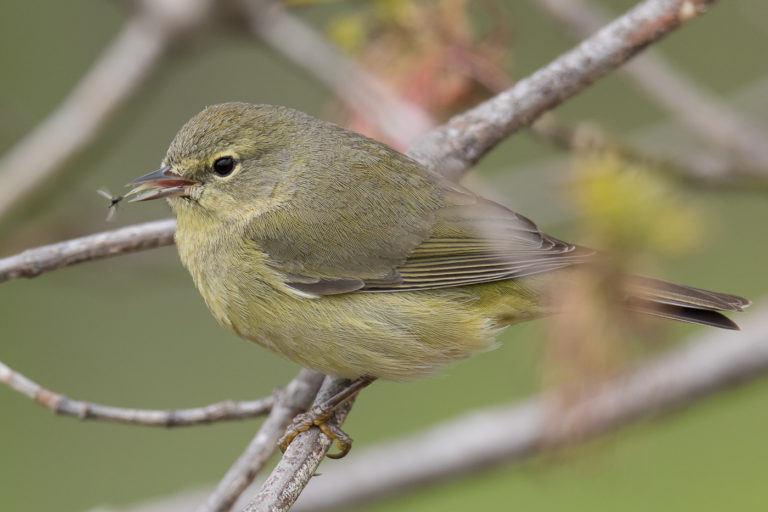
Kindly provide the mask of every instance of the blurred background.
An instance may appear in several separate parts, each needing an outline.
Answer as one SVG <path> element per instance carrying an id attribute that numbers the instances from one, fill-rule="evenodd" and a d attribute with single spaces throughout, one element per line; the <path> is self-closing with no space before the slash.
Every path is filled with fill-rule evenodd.
<path id="1" fill-rule="evenodd" d="M 518 133 L 484 158 L 464 183 L 523 214 L 557 237 L 610 249 L 643 272 L 700 287 L 739 294 L 758 301 L 768 288 L 763 254 L 768 250 L 766 184 L 752 173 L 729 180 L 690 178 L 699 162 L 738 161 L 734 148 L 721 148 L 682 123 L 629 76 L 614 73 L 563 105 L 538 130 Z M 297 367 L 217 327 L 171 246 L 62 269 L 31 280 L 16 280 L 0 284 L 0 360 L 50 389 L 78 399 L 127 407 L 171 409 L 265 396 L 294 377 Z M 0 219 L 0 257 L 43 244 L 169 216 L 165 203 L 122 205 L 111 223 L 106 223 L 107 201 L 95 192 L 104 186 L 117 195 L 128 181 L 157 167 L 178 127 L 206 105 L 232 100 L 290 106 L 396 143 L 358 113 L 347 111 L 324 85 L 256 37 L 233 8 L 218 7 L 204 16 L 209 21 L 177 36 L 146 79 L 98 130 L 95 139 Z M 768 381 L 758 380 L 698 403 L 662 420 L 642 422 L 596 441 L 441 484 L 354 510 L 465 510 L 471 507 L 536 510 L 764 510 L 768 500 L 765 473 L 768 456 Z M 287 1 L 287 11 L 329 38 L 368 71 L 439 123 L 531 73 L 574 45 L 578 38 L 539 1 L 347 1 Z M 165 430 L 59 418 L 17 393 L 0 386 L 0 509 L 77 511 L 129 505 L 217 482 L 260 425 L 258 420 Z M 515 400 L 573 379 L 573 373 L 610 374 L 626 363 L 701 332 L 703 328 L 658 321 L 643 326 L 644 338 L 621 349 L 599 346 L 574 359 L 549 321 L 536 321 L 504 331 L 499 349 L 461 363 L 428 380 L 409 384 L 377 383 L 362 394 L 345 425 L 359 449 L 489 405 Z M 26 2 L 6 0 L 0 20 L 0 154 L 9 150 L 54 110 L 141 6 L 115 1 Z M 764 50 L 768 45 L 768 4 L 759 0 L 716 3 L 710 12 L 653 47 L 672 68 L 751 124 L 768 121 L 768 75 Z M 635 3 L 629 0 L 593 0 L 609 13 L 620 14 Z M 37 158 L 44 160 L 52 148 L 37 147 Z"/>

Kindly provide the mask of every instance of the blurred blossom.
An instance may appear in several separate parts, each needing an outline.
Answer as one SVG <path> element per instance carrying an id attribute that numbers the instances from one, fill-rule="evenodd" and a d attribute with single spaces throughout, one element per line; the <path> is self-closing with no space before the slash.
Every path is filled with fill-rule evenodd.
<path id="1" fill-rule="evenodd" d="M 626 310 L 624 306 L 627 284 L 626 276 L 638 272 L 639 263 L 661 256 L 680 256 L 696 248 L 702 239 L 703 213 L 685 200 L 683 193 L 654 169 L 635 162 L 626 161 L 616 154 L 608 152 L 587 152 L 574 158 L 573 178 L 566 190 L 581 232 L 577 238 L 581 244 L 593 247 L 602 251 L 595 263 L 577 268 L 551 285 L 550 301 L 559 314 L 552 317 L 542 372 L 545 385 L 559 389 L 566 404 L 583 398 L 596 383 L 616 374 L 655 337 L 653 332 L 660 324 Z"/>
<path id="2" fill-rule="evenodd" d="M 342 12 L 328 24 L 327 33 L 333 41 L 399 95 L 417 105 L 436 118 L 441 119 L 460 111 L 510 86 L 512 24 L 510 16 L 500 7 L 501 2 L 494 0 L 470 2 L 466 0 L 419 1 L 388 0 L 362 3 L 360 7 Z M 386 138 L 364 119 L 344 111 L 342 122 L 353 130 L 381 139 Z"/>
<path id="3" fill-rule="evenodd" d="M 580 220 L 585 242 L 616 255 L 629 258 L 647 253 L 662 255 L 677 256 L 688 253 L 699 246 L 703 234 L 704 216 L 701 210 L 685 201 L 682 191 L 653 169 L 642 164 L 621 159 L 618 155 L 607 152 L 579 155 L 574 166 L 574 177 L 570 191 L 570 198 Z"/>

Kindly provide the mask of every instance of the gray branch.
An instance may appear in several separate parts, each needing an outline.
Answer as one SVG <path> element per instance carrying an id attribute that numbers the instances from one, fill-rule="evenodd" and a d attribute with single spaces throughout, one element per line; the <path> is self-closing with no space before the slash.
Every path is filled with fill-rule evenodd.
<path id="1" fill-rule="evenodd" d="M 269 459 L 276 449 L 276 444 L 295 415 L 308 409 L 321 386 L 324 376 L 312 370 L 302 369 L 299 373 L 278 396 L 272 411 L 246 449 L 228 471 L 203 505 L 197 508 L 197 512 L 228 512 L 236 500 L 250 484 Z"/>
<path id="2" fill-rule="evenodd" d="M 148 426 L 172 427 L 196 425 L 228 420 L 241 420 L 265 415 L 273 408 L 273 396 L 251 401 L 227 401 L 196 408 L 177 410 L 149 410 L 122 408 L 75 400 L 44 388 L 35 382 L 0 362 L 0 381 L 14 390 L 26 395 L 37 403 L 51 410 L 55 414 L 75 417 L 81 420 L 101 420 L 118 423 Z"/>
<path id="3" fill-rule="evenodd" d="M 409 152 L 412 157 L 452 179 L 458 178 L 489 151 L 505 138 L 536 120 L 542 113 L 553 108 L 620 66 L 643 49 L 686 23 L 715 0 L 646 0 L 609 24 L 571 50 L 504 92 L 476 107 L 454 117 L 445 124 L 423 137 Z"/>
<path id="4" fill-rule="evenodd" d="M 3 156 L 0 162 L 0 218 L 29 195 L 74 156 L 91 142 L 105 123 L 151 73 L 161 57 L 176 38 L 204 20 L 213 0 L 198 0 L 183 2 L 172 0 L 153 1 L 141 0 L 137 14 L 127 21 L 120 32 L 67 97 L 47 118 Z"/>
<path id="5" fill-rule="evenodd" d="M 16 255 L 0 259 L 0 283 L 12 279 L 22 277 L 35 277 L 43 273 L 80 263 L 172 244 L 176 222 L 175 219 L 165 219 L 126 227 L 26 250 Z"/>
<path id="6" fill-rule="evenodd" d="M 732 173 L 740 173 L 764 178 L 768 173 L 768 132 L 765 127 L 751 121 L 722 102 L 713 94 L 691 80 L 675 68 L 660 53 L 649 51 L 635 59 L 621 69 L 646 94 L 669 112 L 692 132 L 709 142 L 726 150 L 733 161 L 728 170 Z M 596 4 L 587 0 L 539 0 L 539 4 L 580 38 L 588 37 L 609 21 L 612 17 Z M 700 6 L 692 6 L 688 9 L 695 9 Z M 711 169 L 706 175 L 712 175 Z"/>
<path id="7" fill-rule="evenodd" d="M 422 109 L 399 97 L 384 84 L 360 67 L 314 29 L 283 9 L 274 0 L 243 0 L 242 4 L 246 13 L 251 31 L 289 60 L 310 73 L 312 77 L 325 84 L 338 98 L 363 117 L 370 119 L 399 147 L 407 147 L 417 138 L 433 127 L 434 123 Z"/>
<path id="8" fill-rule="evenodd" d="M 662 171 L 680 181 L 694 187 L 711 187 L 721 190 L 753 191 L 758 187 L 766 187 L 767 174 L 761 178 L 744 174 L 740 165 L 723 155 L 707 149 L 681 154 L 674 154 L 666 149 L 653 150 L 612 138 L 599 124 L 587 121 L 576 125 L 570 125 L 557 119 L 550 113 L 545 113 L 532 126 L 534 134 L 556 146 L 572 152 L 597 151 L 609 151 L 620 155 L 624 158 Z"/>
<path id="9" fill-rule="evenodd" d="M 243 510 L 243 512 L 284 512 L 289 510 L 313 476 L 331 445 L 331 440 L 317 428 L 313 428 L 298 435 L 292 442 L 278 464 L 264 483 L 258 493 Z M 327 376 L 314 403 L 315 405 L 323 403 L 343 389 L 350 381 Z M 341 425 L 346 417 L 355 398 L 344 403 L 334 411 L 330 424 Z"/>

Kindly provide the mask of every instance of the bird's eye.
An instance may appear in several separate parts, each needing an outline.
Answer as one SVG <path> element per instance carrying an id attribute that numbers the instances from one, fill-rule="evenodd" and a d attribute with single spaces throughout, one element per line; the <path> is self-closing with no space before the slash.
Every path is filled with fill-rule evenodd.
<path id="1" fill-rule="evenodd" d="M 216 160 L 213 165 L 213 170 L 218 176 L 223 177 L 227 176 L 232 173 L 235 167 L 235 161 L 232 157 L 226 156 L 227 157 L 222 157 Z"/>

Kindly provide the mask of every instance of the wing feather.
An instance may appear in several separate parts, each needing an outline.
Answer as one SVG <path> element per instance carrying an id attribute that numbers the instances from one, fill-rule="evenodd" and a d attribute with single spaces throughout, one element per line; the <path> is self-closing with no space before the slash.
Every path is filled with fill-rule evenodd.
<path id="1" fill-rule="evenodd" d="M 474 195 L 458 186 L 452 186 L 447 195 L 451 202 L 435 213 L 435 220 L 429 235 L 407 257 L 401 264 L 394 266 L 386 276 L 377 278 L 364 277 L 361 285 L 331 286 L 326 279 L 316 284 L 303 282 L 295 286 L 302 291 L 319 295 L 350 292 L 390 292 L 455 287 L 523 277 L 554 270 L 585 261 L 591 257 L 593 252 L 556 239 L 541 232 L 532 221 L 502 206 Z"/>
<path id="2" fill-rule="evenodd" d="M 436 213 L 436 220 L 429 237 L 413 250 L 405 262 L 395 268 L 397 279 L 366 279 L 361 292 L 376 292 L 418 290 L 461 286 L 522 277 L 554 270 L 585 261 L 591 257 L 594 252 L 562 241 L 542 233 L 532 221 L 498 204 L 478 197 L 459 187 L 453 187 L 447 194 L 452 203 Z"/>

